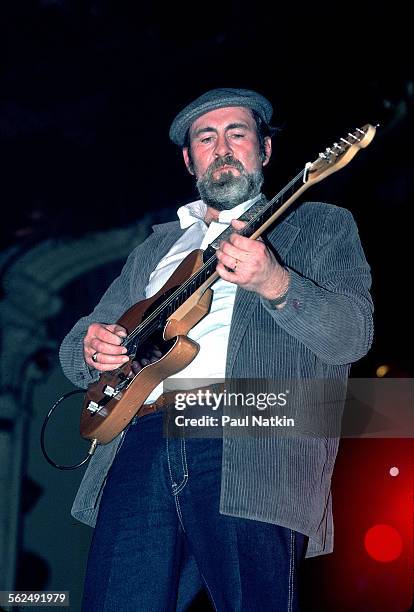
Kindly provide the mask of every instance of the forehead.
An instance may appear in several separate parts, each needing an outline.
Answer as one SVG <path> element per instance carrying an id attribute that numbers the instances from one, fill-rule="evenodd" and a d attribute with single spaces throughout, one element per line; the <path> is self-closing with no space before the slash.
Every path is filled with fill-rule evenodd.
<path id="1" fill-rule="evenodd" d="M 255 122 L 251 110 L 245 107 L 226 107 L 224 108 L 217 109 L 204 114 L 193 122 L 190 129 L 190 136 L 200 129 L 205 129 L 209 128 L 216 129 L 223 129 L 232 124 L 246 124 L 247 127 L 251 129 L 255 129 Z"/>

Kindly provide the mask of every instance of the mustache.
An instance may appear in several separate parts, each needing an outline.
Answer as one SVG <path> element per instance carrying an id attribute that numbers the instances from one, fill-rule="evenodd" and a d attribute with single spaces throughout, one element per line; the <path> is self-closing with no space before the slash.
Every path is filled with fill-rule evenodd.
<path id="1" fill-rule="evenodd" d="M 210 175 L 220 168 L 226 166 L 230 166 L 234 167 L 242 173 L 246 172 L 245 171 L 244 167 L 241 162 L 230 155 L 223 157 L 219 157 L 212 162 L 208 169 L 208 174 Z"/>

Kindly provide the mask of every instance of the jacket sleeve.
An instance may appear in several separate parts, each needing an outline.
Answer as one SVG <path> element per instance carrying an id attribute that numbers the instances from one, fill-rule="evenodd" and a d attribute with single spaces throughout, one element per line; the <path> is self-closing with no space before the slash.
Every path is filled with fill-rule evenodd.
<path id="1" fill-rule="evenodd" d="M 94 322 L 106 323 L 110 324 L 115 323 L 128 308 L 138 301 L 144 298 L 144 291 L 145 285 L 139 278 L 139 272 L 140 268 L 137 264 L 144 245 L 143 243 L 131 252 L 120 274 L 109 287 L 91 314 L 80 319 L 64 339 L 61 345 L 59 354 L 63 372 L 72 383 L 79 387 L 84 388 L 99 378 L 99 371 L 89 369 L 84 359 L 83 352 L 83 339 L 90 324 Z"/>
<path id="2" fill-rule="evenodd" d="M 304 275 L 290 268 L 290 283 L 285 306 L 279 310 L 271 306 L 266 299 L 262 299 L 263 305 L 282 328 L 305 345 L 323 362 L 334 365 L 349 364 L 363 357 L 370 348 L 373 337 L 373 322 L 372 318 L 373 306 L 369 291 L 371 284 L 370 270 L 361 245 L 356 225 L 351 213 L 343 208 L 333 207 L 328 213 L 311 257 L 310 270 Z"/>

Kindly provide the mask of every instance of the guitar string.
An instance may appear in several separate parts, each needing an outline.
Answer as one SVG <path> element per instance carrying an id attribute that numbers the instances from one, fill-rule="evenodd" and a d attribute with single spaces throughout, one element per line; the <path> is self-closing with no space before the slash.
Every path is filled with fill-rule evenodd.
<path id="1" fill-rule="evenodd" d="M 127 344 L 132 340 L 148 326 L 161 314 L 163 309 L 165 309 L 185 291 L 192 283 L 197 282 L 197 277 L 200 277 L 212 264 L 216 258 L 214 254 L 196 273 L 175 290 L 176 291 L 152 313 L 141 323 L 134 329 L 124 343 Z M 265 207 L 258 212 L 246 225 L 242 231 L 245 232 L 262 216 L 280 199 L 284 196 L 299 179 L 303 177 L 305 171 L 303 169 L 299 174 L 286 185 L 284 189 L 267 203 Z M 152 328 L 148 331 L 152 333 Z"/>
<path id="2" fill-rule="evenodd" d="M 131 332 L 124 342 L 124 346 L 128 345 L 138 335 L 152 322 L 156 319 L 163 309 L 167 308 L 171 303 L 195 281 L 197 281 L 197 277 L 201 276 L 209 268 L 216 258 L 214 254 L 199 270 L 179 287 L 175 291 L 172 295 L 168 297 L 166 301 L 162 304 Z M 299 179 L 303 179 L 305 170 L 301 170 L 282 190 L 267 203 L 265 207 L 258 211 L 252 219 L 248 221 L 242 232 L 244 232 L 251 228 L 257 221 L 262 216 L 280 199 L 288 192 Z M 153 333 L 151 329 L 149 333 Z"/>

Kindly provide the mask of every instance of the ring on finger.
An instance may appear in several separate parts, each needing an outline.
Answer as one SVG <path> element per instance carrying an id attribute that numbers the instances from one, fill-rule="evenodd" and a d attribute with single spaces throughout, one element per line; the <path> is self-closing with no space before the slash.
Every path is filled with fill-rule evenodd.
<path id="1" fill-rule="evenodd" d="M 92 355 L 91 359 L 92 357 L 93 362 L 95 362 L 95 364 L 98 360 L 97 358 L 98 352 L 96 352 Z"/>

